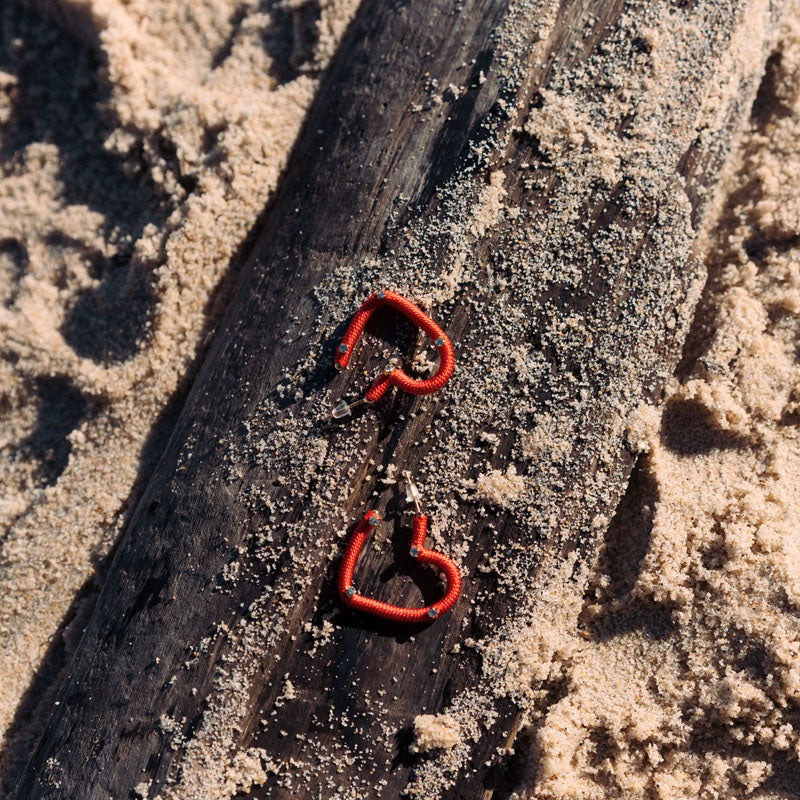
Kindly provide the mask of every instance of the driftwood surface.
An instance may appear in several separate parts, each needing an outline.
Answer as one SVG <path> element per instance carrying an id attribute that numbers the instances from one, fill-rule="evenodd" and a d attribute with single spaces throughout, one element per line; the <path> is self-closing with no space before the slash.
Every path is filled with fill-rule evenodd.
<path id="1" fill-rule="evenodd" d="M 590 561 L 598 547 L 587 520 L 612 513 L 634 461 L 615 423 L 644 399 L 653 399 L 678 358 L 691 309 L 685 306 L 701 269 L 683 251 L 670 279 L 638 284 L 629 274 L 655 250 L 666 246 L 658 221 L 662 197 L 637 210 L 636 228 L 660 233 L 641 237 L 612 280 L 601 279 L 599 264 L 578 258 L 581 277 L 575 286 L 543 287 L 526 309 L 532 332 L 527 342 L 559 374 L 579 377 L 560 386 L 558 403 L 583 388 L 593 397 L 594 433 L 573 431 L 570 455 L 540 480 L 540 494 L 572 498 L 550 531 L 530 531 L 510 510 L 492 509 L 493 530 L 468 499 L 456 498 L 470 547 L 461 562 L 465 580 L 462 600 L 449 615 L 412 631 L 339 611 L 332 585 L 342 542 L 331 525 L 309 526 L 304 546 L 275 535 L 278 558 L 239 581 L 222 582 L 227 564 L 246 559 L 256 532 L 301 518 L 305 499 L 287 510 L 281 473 L 245 468 L 231 479 L 229 454 L 246 440 L 261 403 L 287 384 L 285 376 L 313 350 L 319 353 L 315 369 L 300 379 L 301 399 L 282 398 L 281 412 L 298 414 L 340 397 L 357 398 L 382 360 L 380 341 L 365 339 L 353 369 L 338 376 L 331 359 L 346 314 L 320 326 L 321 306 L 313 291 L 335 268 L 404 247 L 399 232 L 409 219 L 422 226 L 440 211 L 442 188 L 464 171 L 480 178 L 497 165 L 477 154 L 481 140 L 504 138 L 505 204 L 522 209 L 520 227 L 544 208 L 559 178 L 534 136 L 521 134 L 527 113 L 541 106 L 540 92 L 561 72 L 587 61 L 614 31 L 624 3 L 562 0 L 550 27 L 529 18 L 519 25 L 517 48 L 531 57 L 516 74 L 504 75 L 496 31 L 509 17 L 509 0 L 366 0 L 342 43 L 293 154 L 284 181 L 265 218 L 231 306 L 218 329 L 167 448 L 116 552 L 93 616 L 65 678 L 47 728 L 18 787 L 18 798 L 125 798 L 143 781 L 154 798 L 180 770 L 184 749 L 165 734 L 160 718 L 176 720 L 186 741 L 200 728 L 232 645 L 216 626 L 223 620 L 232 631 L 258 598 L 302 567 L 304 578 L 288 606 L 274 606 L 282 627 L 265 642 L 248 691 L 249 707 L 236 735 L 239 746 L 262 748 L 279 763 L 294 757 L 309 765 L 288 786 L 285 768 L 250 796 L 283 798 L 401 796 L 424 760 L 409 752 L 410 724 L 419 712 L 438 713 L 481 683 L 481 657 L 456 643 L 490 638 L 526 604 L 515 592 L 497 590 L 496 574 L 476 569 L 497 546 L 536 544 L 537 558 L 525 562 L 526 595 L 536 596 L 542 560 L 579 550 Z M 317 437 L 334 444 L 357 432 L 364 442 L 349 461 L 325 463 L 317 484 L 349 487 L 340 517 L 354 524 L 377 490 L 389 512 L 398 504 L 373 475 L 365 479 L 367 459 L 413 471 L 437 442 L 417 445 L 449 399 L 446 394 L 426 401 L 396 394 L 344 425 L 319 426 Z M 647 307 L 634 331 L 614 334 L 633 359 L 649 353 L 622 407 L 604 401 L 631 361 L 571 363 L 536 333 L 553 313 L 577 314 L 597 331 L 613 308 L 623 323 L 640 299 Z M 453 772 L 446 797 L 506 796 L 511 784 L 509 757 L 498 750 L 511 742 L 521 716 L 515 702 L 498 694 L 486 700 L 498 715 L 469 746 L 469 754 Z M 694 225 L 699 223 L 731 134 L 742 120 L 750 86 L 719 118 L 719 127 L 690 143 L 669 169 L 684 182 Z M 480 285 L 465 286 L 448 310 L 432 309 L 458 347 L 457 373 L 472 369 L 467 355 L 482 333 Z M 632 229 L 621 183 L 587 200 L 574 227 L 589 237 L 615 226 Z M 386 595 L 386 555 L 367 549 L 359 566 L 363 592 Z M 505 471 L 514 442 L 510 419 L 498 419 L 492 428 L 502 435 L 489 461 Z M 476 247 L 486 260 L 513 245 L 508 226 L 489 231 Z M 607 493 L 584 492 L 614 431 L 609 464 Z M 438 87 L 467 87 L 432 111 L 410 112 L 429 101 L 432 78 Z M 333 620 L 334 634 L 316 644 L 306 625 L 324 620 Z M 413 580 L 390 590 L 399 602 L 419 599 Z M 372 332 L 397 344 L 391 317 Z M 359 756 L 338 762 L 311 758 L 344 750 Z M 369 698 L 385 696 L 385 714 L 369 714 Z M 539 164 L 542 182 L 525 185 L 530 163 Z M 544 409 L 554 402 L 552 387 L 541 387 L 538 401 Z M 394 554 L 404 569 L 402 524 Z M 279 701 L 288 675 L 296 697 Z M 380 725 L 389 720 L 399 732 L 387 739 Z M 424 595 L 432 590 L 429 578 L 415 576 Z M 691 14 L 691 4 L 676 4 L 676 14 Z M 474 465 L 463 464 L 463 478 L 475 477 Z M 276 504 L 250 502 L 254 492 Z"/>

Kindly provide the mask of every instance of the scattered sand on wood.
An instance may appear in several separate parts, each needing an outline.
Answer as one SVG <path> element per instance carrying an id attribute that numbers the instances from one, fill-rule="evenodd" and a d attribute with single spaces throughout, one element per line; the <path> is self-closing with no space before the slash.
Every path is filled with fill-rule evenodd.
<path id="1" fill-rule="evenodd" d="M 512 463 L 505 472 L 498 470 L 491 470 L 478 476 L 474 481 L 465 481 L 464 485 L 467 490 L 471 490 L 472 497 L 478 501 L 503 508 L 508 508 L 525 495 L 525 478 L 517 473 L 516 468 Z"/>
<path id="2" fill-rule="evenodd" d="M 461 733 L 458 721 L 451 716 L 444 714 L 438 715 L 418 715 L 414 720 L 414 735 L 415 739 L 411 749 L 415 752 L 425 752 L 436 749 L 450 749 L 461 741 Z"/>
<path id="3" fill-rule="evenodd" d="M 15 1 L 2 4 L 0 44 L 0 394 L 2 465 L 0 473 L 0 641 L 0 742 L 64 618 L 75 617 L 62 658 L 66 658 L 90 605 L 94 567 L 114 542 L 170 431 L 169 402 L 187 381 L 224 297 L 223 275 L 234 278 L 240 250 L 274 188 L 314 92 L 318 76 L 356 4 L 354 0 L 316 4 L 220 0 L 186 5 L 158 0 L 53 0 L 51 7 L 73 22 L 70 34 Z M 23 735 L 30 702 L 18 723 L 17 735 Z M 312 35 L 292 35 L 292 26 Z"/>
<path id="4" fill-rule="evenodd" d="M 709 278 L 680 378 L 671 382 L 662 408 L 643 407 L 631 421 L 630 438 L 642 452 L 627 494 L 605 536 L 605 544 L 584 594 L 564 582 L 561 608 L 549 604 L 533 626 L 515 640 L 507 685 L 512 694 L 527 695 L 528 712 L 515 757 L 516 797 L 541 800 L 634 798 L 668 800 L 757 797 L 766 800 L 794 797 L 800 784 L 800 550 L 800 245 L 800 21 L 788 19 L 755 108 L 753 128 L 746 136 L 726 186 L 726 205 L 706 244 Z"/>
<path id="5" fill-rule="evenodd" d="M 503 201 L 506 191 L 503 186 L 505 176 L 502 170 L 496 170 L 489 175 L 489 181 L 480 194 L 473 215 L 473 219 L 470 231 L 477 237 L 483 236 L 489 228 L 494 227 L 507 210 Z"/>
<path id="6" fill-rule="evenodd" d="M 795 302 L 800 268 L 796 247 L 797 173 L 797 122 L 786 119 L 798 93 L 796 24 L 786 23 L 768 82 L 775 80 L 774 97 L 757 112 L 769 116 L 744 144 L 743 165 L 721 198 L 734 209 L 706 243 L 711 279 L 692 340 L 703 352 L 689 380 L 671 382 L 662 412 L 643 405 L 624 435 L 632 449 L 643 451 L 628 494 L 607 531 L 599 565 L 591 572 L 574 561 L 554 565 L 530 615 L 535 625 L 508 626 L 504 635 L 465 644 L 481 652 L 487 684 L 504 686 L 524 711 L 512 750 L 496 754 L 509 797 L 554 800 L 622 798 L 737 798 L 760 789 L 759 797 L 777 798 L 798 784 L 795 683 L 798 646 L 794 596 L 799 575 L 790 543 L 797 528 L 797 457 L 798 327 Z M 586 120 L 594 119 L 592 106 L 551 91 L 542 97 L 542 110 L 526 123 L 529 134 L 540 124 L 537 141 L 560 170 L 583 162 L 583 148 L 601 155 L 588 169 L 599 181 L 614 179 L 617 164 L 630 176 L 636 160 L 626 143 L 610 145 L 585 130 Z M 747 4 L 720 71 L 719 93 L 710 90 L 702 113 L 717 115 L 736 74 L 755 68 L 774 41 L 764 3 Z M 532 462 L 531 476 L 545 476 L 570 456 L 569 422 L 558 412 L 540 415 L 516 445 L 520 460 Z M 432 798 L 445 791 L 460 754 L 468 758 L 471 731 L 463 731 L 463 742 L 423 764 L 410 788 L 413 797 Z M 642 51 L 677 80 L 682 70 L 686 29 L 654 26 L 641 41 Z M 445 711 L 460 721 L 474 721 L 486 707 L 478 692 L 455 700 Z M 527 347 L 514 352 L 516 373 L 523 381 L 536 379 Z M 600 514 L 587 529 L 604 531 L 608 522 Z M 758 264 L 747 254 L 763 244 Z M 508 557 L 491 561 L 507 572 Z M 724 555 L 709 563 L 709 550 Z M 780 216 L 780 232 L 768 239 Z M 790 4 L 785 20 L 799 11 Z"/>
<path id="7" fill-rule="evenodd" d="M 652 53 L 639 47 L 641 18 L 625 17 L 598 55 L 579 69 L 562 71 L 550 94 L 582 112 L 573 122 L 583 132 L 568 144 L 577 151 L 554 166 L 545 153 L 525 165 L 524 190 L 537 190 L 491 215 L 502 234 L 487 255 L 473 220 L 485 212 L 487 191 L 499 165 L 517 169 L 508 148 L 520 133 L 558 142 L 564 134 L 559 117 L 519 111 L 520 125 L 493 124 L 473 154 L 482 167 L 443 186 L 436 212 L 399 230 L 391 255 L 340 264 L 314 291 L 320 314 L 304 335 L 323 342 L 371 290 L 387 284 L 430 307 L 443 322 L 458 296 L 468 298 L 476 330 L 468 339 L 468 356 L 441 395 L 446 407 L 420 435 L 414 446 L 427 445 L 415 476 L 433 522 L 433 542 L 460 561 L 469 552 L 471 524 L 454 498 L 464 482 L 486 472 L 485 451 L 493 447 L 496 468 L 507 474 L 512 454 L 542 453 L 540 461 L 513 464 L 526 482 L 504 534 L 484 565 L 497 581 L 491 591 L 509 593 L 516 605 L 495 635 L 459 645 L 478 652 L 485 670 L 480 685 L 464 690 L 444 712 L 456 721 L 462 736 L 451 748 L 421 756 L 406 792 L 414 798 L 444 797 L 460 771 L 474 769 L 471 746 L 497 719 L 495 700 L 509 691 L 509 653 L 532 617 L 566 606 L 565 573 L 577 584 L 581 566 L 560 556 L 548 562 L 541 542 L 568 547 L 571 531 L 598 538 L 606 527 L 623 471 L 618 456 L 626 441 L 625 418 L 647 392 L 669 377 L 654 342 L 684 335 L 702 283 L 688 274 L 693 238 L 690 203 L 674 172 L 684 151 L 716 115 L 752 100 L 774 32 L 768 5 L 744 2 L 733 15 L 719 6 L 700 11 L 695 23 L 675 27 L 683 12 L 664 2 L 651 10 L 652 35 L 661 34 L 660 68 L 672 73 L 656 83 L 644 66 Z M 255 469 L 282 476 L 286 486 L 265 532 L 258 534 L 248 553 L 252 572 L 275 576 L 241 622 L 242 641 L 231 643 L 214 685 L 214 709 L 194 731 L 169 797 L 181 797 L 182 770 L 192 774 L 213 754 L 234 750 L 256 686 L 256 664 L 282 657 L 295 622 L 296 597 L 316 585 L 322 548 L 330 565 L 341 554 L 338 539 L 351 520 L 341 513 L 364 484 L 375 487 L 368 502 L 381 507 L 391 495 L 359 460 L 358 447 L 376 441 L 375 418 L 367 413 L 350 421 L 346 437 L 327 436 L 324 457 L 311 457 L 326 423 L 326 397 L 312 396 L 286 408 L 269 399 L 261 402 L 244 438 L 231 437 L 229 485 Z M 289 791 L 298 781 L 342 800 L 380 794 L 393 758 L 398 727 L 391 699 L 391 675 L 377 696 L 358 704 L 358 721 L 331 715 L 293 745 L 293 762 L 273 765 L 268 784 Z M 612 201 L 628 209 L 624 221 L 595 233 L 581 223 L 581 210 L 615 188 L 604 183 L 614 175 L 586 170 L 592 152 L 619 152 L 624 194 Z M 585 312 L 564 313 L 555 299 L 534 319 L 527 312 L 549 287 L 555 297 L 583 286 L 583 263 L 601 263 L 603 286 L 588 294 Z M 512 74 L 529 56 L 529 27 L 511 15 L 504 68 Z M 336 658 L 338 631 L 324 647 L 306 640 L 298 644 L 308 671 Z M 564 482 L 562 468 L 577 456 L 564 444 L 582 430 L 581 480 Z M 307 361 L 286 368 L 288 393 L 316 366 L 317 346 L 312 346 Z M 578 365 L 597 362 L 600 353 L 606 370 L 601 396 L 594 376 L 583 375 Z M 295 566 L 289 575 L 278 574 L 275 536 Z M 616 292 L 639 298 L 620 326 Z M 527 19 L 541 19 L 544 8 L 520 3 Z M 270 492 L 248 486 L 255 502 L 273 502 Z M 538 438 L 516 442 L 517 428 L 539 430 Z M 719 89 L 719 64 L 731 72 L 731 83 Z M 538 586 L 553 586 L 533 596 L 527 583 L 535 573 Z M 548 438 L 556 443 L 550 460 L 541 451 Z M 636 122 L 624 137 L 618 127 L 631 116 Z M 348 764 L 346 780 L 336 777 L 341 758 Z M 615 91 L 595 91 L 601 76 Z M 472 610 L 477 614 L 484 597 L 475 595 Z M 576 366 L 553 373 L 553 362 Z M 344 743 L 370 741 L 370 750 Z M 508 341 L 537 343 L 511 349 Z M 724 154 L 728 139 L 712 143 Z M 509 754 L 492 753 L 490 766 Z M 443 291 L 440 262 L 448 266 Z M 546 399 L 531 387 L 548 387 Z"/>

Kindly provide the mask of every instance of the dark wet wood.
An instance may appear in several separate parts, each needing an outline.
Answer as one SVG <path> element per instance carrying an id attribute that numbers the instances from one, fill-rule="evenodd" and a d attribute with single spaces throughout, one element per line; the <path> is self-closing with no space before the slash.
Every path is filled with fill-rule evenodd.
<path id="1" fill-rule="evenodd" d="M 220 480 L 229 446 L 244 439 L 242 424 L 281 381 L 281 370 L 302 358 L 312 343 L 302 337 L 285 341 L 286 319 L 302 330 L 318 313 L 311 291 L 321 276 L 341 262 L 390 247 L 393 224 L 413 212 L 424 218 L 435 190 L 452 176 L 481 124 L 492 112 L 502 88 L 491 34 L 507 10 L 507 0 L 367 0 L 344 41 L 303 132 L 230 307 L 214 339 L 169 444 L 121 542 L 92 619 L 59 691 L 59 704 L 19 786 L 18 798 L 127 798 L 138 783 L 151 780 L 150 796 L 156 796 L 180 750 L 173 751 L 157 726 L 162 714 L 178 721 L 187 737 L 198 725 L 227 644 L 213 629 L 221 619 L 233 627 L 262 589 L 299 564 L 285 558 L 253 580 L 234 583 L 228 592 L 218 592 L 220 573 L 269 515 L 247 503 L 248 487 L 271 487 L 276 476 L 253 470 L 233 483 Z M 492 593 L 492 580 L 474 569 L 498 536 L 510 540 L 520 532 L 502 515 L 493 534 L 473 515 L 474 545 L 466 563 L 472 578 L 465 587 L 465 599 L 482 598 L 480 615 L 464 604 L 435 624 L 413 632 L 340 616 L 334 640 L 309 655 L 310 639 L 303 626 L 335 608 L 331 572 L 323 554 L 334 542 L 329 531 L 309 531 L 310 546 L 301 554 L 309 579 L 272 650 L 264 655 L 239 743 L 264 748 L 276 761 L 287 761 L 302 751 L 297 735 L 311 738 L 322 753 L 358 752 L 369 754 L 338 771 L 320 764 L 290 789 L 274 777 L 252 796 L 299 799 L 335 795 L 334 787 L 382 786 L 359 795 L 398 798 L 415 770 L 406 726 L 420 711 L 435 712 L 479 680 L 480 658 L 473 651 L 451 652 L 457 642 L 490 634 L 515 598 Z M 563 2 L 556 27 L 516 92 L 524 102 L 549 81 L 553 70 L 587 57 L 619 17 L 621 2 Z M 497 700 L 498 721 L 474 744 L 469 766 L 456 776 L 451 797 L 505 796 L 504 762 L 496 754 L 520 724 L 513 703 Z M 400 465 L 420 460 L 420 449 L 411 450 L 437 409 L 433 401 L 416 417 L 399 421 L 396 409 L 387 408 L 371 436 L 374 454 Z M 414 115 L 408 109 L 425 101 L 426 76 L 470 88 L 440 115 Z M 690 183 L 711 181 L 723 149 L 695 147 L 676 168 Z M 387 690 L 400 735 L 386 742 L 363 701 Z M 461 342 L 470 324 L 470 305 L 458 304 L 447 325 L 452 339 Z M 347 377 L 314 375 L 304 387 L 310 404 L 327 384 L 343 391 Z M 664 332 L 656 342 L 665 368 L 675 363 L 682 342 Z M 669 288 L 677 306 L 694 274 L 689 264 Z M 621 449 L 616 469 L 618 498 L 632 464 L 632 455 Z M 511 165 L 531 158 L 531 142 L 519 140 L 510 150 Z M 599 224 L 609 225 L 619 212 L 612 206 L 586 211 Z M 298 691 L 297 699 L 276 706 L 287 673 Z M 576 461 L 567 477 L 579 484 L 587 465 Z M 347 713 L 351 726 L 330 730 L 329 719 Z M 207 637 L 212 645 L 198 655 L 188 648 Z M 330 480 L 341 478 L 348 464 L 331 466 Z M 496 463 L 505 463 L 510 445 L 498 449 Z M 382 774 L 370 775 L 371 764 L 389 764 Z M 196 457 L 187 460 L 181 455 L 189 440 Z M 508 185 L 512 204 L 523 189 Z M 358 502 L 374 488 L 365 484 Z"/>

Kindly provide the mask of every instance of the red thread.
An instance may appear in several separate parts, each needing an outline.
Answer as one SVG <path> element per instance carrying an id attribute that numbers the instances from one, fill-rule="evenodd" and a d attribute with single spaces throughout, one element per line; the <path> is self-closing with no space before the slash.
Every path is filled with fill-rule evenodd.
<path id="1" fill-rule="evenodd" d="M 428 517 L 421 515 L 413 518 L 410 552 L 419 562 L 434 565 L 444 573 L 448 589 L 442 599 L 431 605 L 420 608 L 405 608 L 380 601 L 358 594 L 353 585 L 353 574 L 360 553 L 374 527 L 381 518 L 377 511 L 368 511 L 359 523 L 349 541 L 341 565 L 337 583 L 339 594 L 344 603 L 357 610 L 398 622 L 413 623 L 433 619 L 451 609 L 459 597 L 462 583 L 459 569 L 452 560 L 440 552 L 426 549 L 424 543 L 427 533 Z"/>
<path id="2" fill-rule="evenodd" d="M 354 347 L 370 317 L 381 304 L 389 305 L 402 313 L 426 333 L 436 344 L 440 357 L 439 369 L 431 378 L 424 380 L 413 379 L 399 368 L 381 374 L 365 394 L 365 399 L 372 403 L 378 401 L 393 383 L 403 391 L 415 395 L 430 394 L 442 388 L 452 375 L 455 361 L 452 343 L 442 329 L 416 305 L 401 295 L 388 290 L 378 292 L 370 296 L 356 312 L 342 340 L 335 361 L 336 367 L 343 369 L 347 367 Z"/>

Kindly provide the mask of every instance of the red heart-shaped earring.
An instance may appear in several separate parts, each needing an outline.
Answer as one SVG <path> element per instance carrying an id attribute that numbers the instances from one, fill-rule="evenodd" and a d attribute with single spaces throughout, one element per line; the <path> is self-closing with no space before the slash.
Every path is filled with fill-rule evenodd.
<path id="1" fill-rule="evenodd" d="M 417 306 L 406 298 L 392 291 L 378 291 L 367 299 L 355 314 L 338 349 L 335 364 L 340 370 L 347 367 L 354 347 L 371 315 L 383 304 L 389 305 L 402 313 L 426 333 L 434 342 L 438 350 L 440 362 L 438 370 L 431 378 L 424 380 L 413 379 L 399 368 L 387 367 L 371 386 L 362 399 L 350 404 L 342 400 L 332 410 L 332 417 L 339 418 L 349 415 L 354 407 L 364 402 L 373 403 L 380 399 L 392 383 L 409 394 L 420 395 L 432 393 L 442 388 L 451 376 L 454 366 L 454 349 L 449 339 L 441 328 Z"/>
<path id="2" fill-rule="evenodd" d="M 416 487 L 407 477 L 409 496 L 414 500 L 417 512 L 413 519 L 409 554 L 421 563 L 434 565 L 444 573 L 447 585 L 445 596 L 434 604 L 419 608 L 407 608 L 380 601 L 358 594 L 353 584 L 353 574 L 360 553 L 370 534 L 381 519 L 379 513 L 373 510 L 366 512 L 354 531 L 348 543 L 338 577 L 338 589 L 341 599 L 352 608 L 393 621 L 411 623 L 434 619 L 452 608 L 460 595 L 461 585 L 461 576 L 457 566 L 450 558 L 439 552 L 424 548 L 424 542 L 427 534 L 428 518 L 420 513 Z"/>

